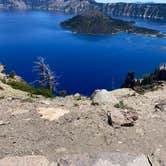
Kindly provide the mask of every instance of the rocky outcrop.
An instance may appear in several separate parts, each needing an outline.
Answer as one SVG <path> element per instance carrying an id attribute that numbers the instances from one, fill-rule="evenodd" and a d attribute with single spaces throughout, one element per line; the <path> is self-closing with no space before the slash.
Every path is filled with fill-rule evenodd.
<path id="1" fill-rule="evenodd" d="M 102 89 L 104 90 L 96 90 L 92 96 L 92 104 L 94 105 L 98 105 L 102 107 L 107 110 L 107 115 L 108 123 L 109 125 L 115 127 L 122 126 L 131 127 L 129 126 L 134 126 L 135 122 L 138 118 L 138 114 L 130 108 L 123 104 L 122 102 L 124 98 L 135 95 L 135 93 L 133 90 L 124 88 L 119 90 L 109 91 Z M 109 106 L 111 108 L 105 108 Z"/>
<path id="2" fill-rule="evenodd" d="M 135 96 L 136 94 L 136 92 L 131 89 L 125 88 L 121 89 L 119 89 L 111 91 L 107 91 L 106 89 L 100 90 L 96 90 L 92 95 L 92 102 L 95 106 L 95 104 L 100 105 L 114 105 L 118 103 L 120 101 L 129 96 Z"/>

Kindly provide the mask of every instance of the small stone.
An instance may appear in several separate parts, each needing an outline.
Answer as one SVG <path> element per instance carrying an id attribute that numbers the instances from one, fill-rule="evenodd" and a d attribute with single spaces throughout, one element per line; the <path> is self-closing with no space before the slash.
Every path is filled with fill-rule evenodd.
<path id="1" fill-rule="evenodd" d="M 59 166 L 59 165 L 57 162 L 53 162 L 49 165 L 52 166 Z"/>
<path id="2" fill-rule="evenodd" d="M 41 104 L 50 105 L 50 102 L 46 100 L 42 100 L 41 103 Z"/>
<path id="3" fill-rule="evenodd" d="M 66 148 L 62 147 L 59 148 L 55 150 L 57 151 L 55 152 L 59 153 L 66 152 L 68 150 Z"/>
<path id="4" fill-rule="evenodd" d="M 6 125 L 10 123 L 11 122 L 5 122 L 1 120 L 0 123 L 0 125 Z"/>
<path id="5" fill-rule="evenodd" d="M 81 95 L 78 93 L 77 92 L 74 96 L 75 99 L 77 100 L 81 100 Z"/>

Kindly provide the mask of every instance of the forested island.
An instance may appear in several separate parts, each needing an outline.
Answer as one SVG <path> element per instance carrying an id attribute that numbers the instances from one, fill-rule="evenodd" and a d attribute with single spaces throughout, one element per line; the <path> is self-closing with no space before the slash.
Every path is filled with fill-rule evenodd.
<path id="1" fill-rule="evenodd" d="M 113 34 L 122 32 L 138 34 L 143 34 L 148 36 L 159 37 L 164 37 L 165 35 L 160 32 L 161 31 L 136 26 L 134 21 L 126 21 L 112 18 L 112 17 L 105 15 L 102 12 L 98 11 L 92 10 L 76 16 L 70 19 L 60 23 L 61 26 L 68 29 L 72 30 L 74 32 L 81 34 Z"/>

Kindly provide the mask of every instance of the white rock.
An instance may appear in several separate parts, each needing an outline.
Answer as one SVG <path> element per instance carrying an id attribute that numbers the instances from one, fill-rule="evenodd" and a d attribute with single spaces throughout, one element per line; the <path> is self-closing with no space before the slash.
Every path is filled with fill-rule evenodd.
<path id="1" fill-rule="evenodd" d="M 102 105 L 110 104 L 113 105 L 117 104 L 119 102 L 115 96 L 110 92 L 104 89 L 102 90 L 97 90 L 93 93 L 92 98 L 92 102 L 93 104 Z"/>
<path id="2" fill-rule="evenodd" d="M 68 109 L 57 107 L 59 108 L 49 107 L 50 108 L 43 107 L 39 107 L 38 109 L 37 107 L 37 111 L 42 115 L 42 118 L 50 120 L 50 121 L 57 120 L 61 117 L 65 115 L 64 114 L 70 113 L 69 112 L 69 110 Z"/>
<path id="3" fill-rule="evenodd" d="M 121 88 L 123 89 L 119 89 L 111 91 L 112 95 L 116 97 L 118 100 L 122 100 L 122 99 L 127 97 L 136 95 L 137 94 L 134 90 L 127 88 Z"/>
<path id="4" fill-rule="evenodd" d="M 47 100 L 44 100 L 40 101 L 41 104 L 50 105 L 50 102 Z"/>
<path id="5" fill-rule="evenodd" d="M 74 97 L 78 97 L 82 96 L 78 93 L 74 94 Z"/>

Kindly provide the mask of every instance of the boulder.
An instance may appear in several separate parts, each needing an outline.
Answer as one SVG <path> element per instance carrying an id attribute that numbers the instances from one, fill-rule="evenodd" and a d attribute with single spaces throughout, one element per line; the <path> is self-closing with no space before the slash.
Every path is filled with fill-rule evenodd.
<path id="1" fill-rule="evenodd" d="M 92 104 L 97 105 L 114 105 L 118 103 L 120 101 L 126 98 L 127 97 L 131 96 L 135 96 L 136 94 L 136 92 L 131 89 L 127 88 L 122 88 L 124 89 L 119 89 L 111 91 L 108 91 L 104 89 L 102 90 L 96 90 L 92 95 Z"/>
<path id="2" fill-rule="evenodd" d="M 138 114 L 136 112 L 132 111 L 123 110 L 117 109 L 112 109 L 111 111 L 107 112 L 108 124 L 112 126 L 120 126 L 129 127 L 134 126 L 135 121 L 138 119 Z"/>
<path id="3" fill-rule="evenodd" d="M 118 103 L 119 102 L 115 96 L 111 93 L 111 90 L 110 92 L 104 89 L 102 90 L 96 90 L 92 95 L 92 104 L 97 105 L 114 105 Z"/>

